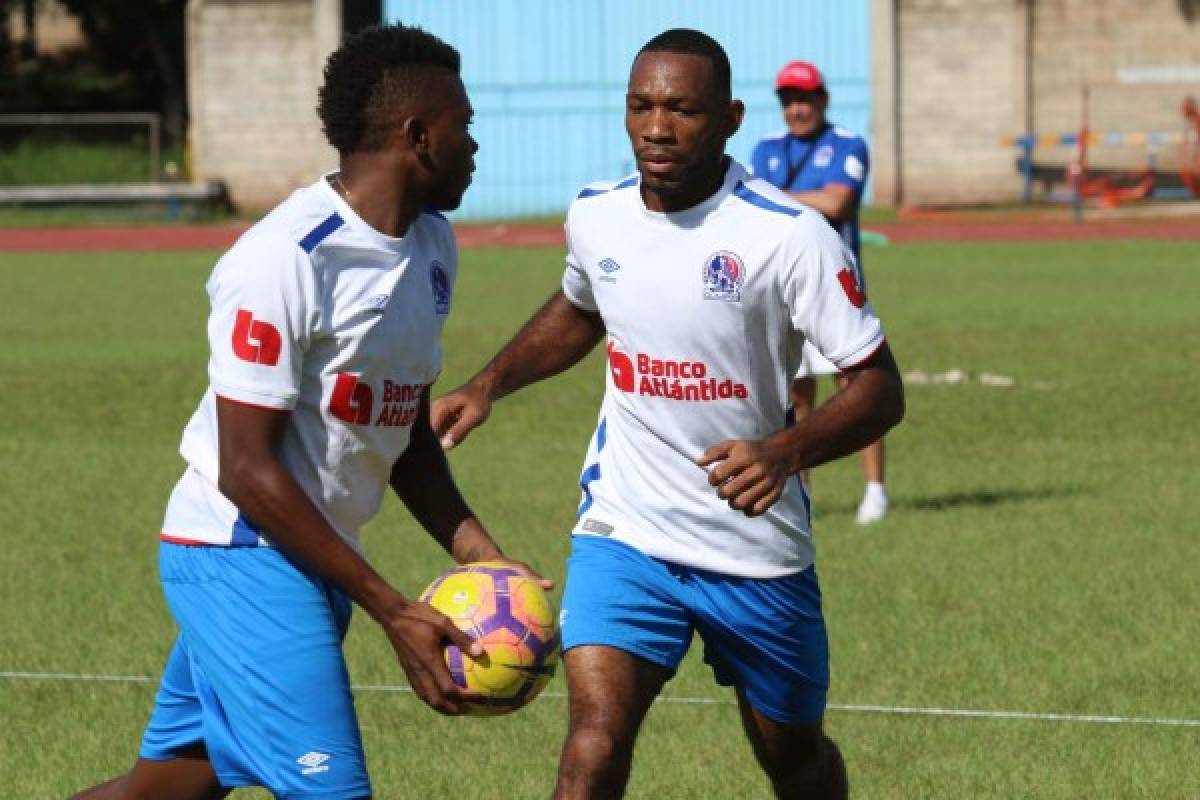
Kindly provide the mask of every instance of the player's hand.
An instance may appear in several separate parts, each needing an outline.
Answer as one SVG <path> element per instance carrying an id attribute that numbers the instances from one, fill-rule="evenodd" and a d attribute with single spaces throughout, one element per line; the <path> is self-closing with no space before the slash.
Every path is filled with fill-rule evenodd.
<path id="1" fill-rule="evenodd" d="M 472 430 L 485 422 L 490 413 L 492 402 L 485 392 L 471 383 L 467 383 L 446 395 L 432 401 L 430 420 L 432 429 L 441 442 L 443 449 L 448 450 L 461 443 Z"/>
<path id="2" fill-rule="evenodd" d="M 382 619 L 381 623 L 405 672 L 411 686 L 418 697 L 435 710 L 445 715 L 458 715 L 465 712 L 465 703 L 476 697 L 455 683 L 445 662 L 444 647 L 449 642 L 471 657 L 480 657 L 484 651 L 482 645 L 454 625 L 449 618 L 426 603 L 411 601 L 399 605 Z"/>
<path id="3" fill-rule="evenodd" d="M 765 513 L 781 496 L 791 473 L 789 454 L 785 449 L 760 440 L 725 440 L 708 448 L 695 462 L 701 467 L 709 469 L 709 484 L 717 488 L 717 495 L 728 502 L 730 507 L 752 517 Z"/>
<path id="4" fill-rule="evenodd" d="M 523 575 L 537 582 L 543 590 L 548 591 L 554 588 L 555 582 L 542 576 L 528 565 L 524 562 L 509 558 L 505 556 L 501 556 L 490 560 L 501 562 L 515 569 Z"/>

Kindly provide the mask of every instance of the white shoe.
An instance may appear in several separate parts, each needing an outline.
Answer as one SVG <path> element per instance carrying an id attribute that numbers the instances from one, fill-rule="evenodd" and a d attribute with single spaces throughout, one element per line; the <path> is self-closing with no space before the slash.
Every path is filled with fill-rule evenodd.
<path id="1" fill-rule="evenodd" d="M 858 525 L 866 526 L 878 522 L 886 516 L 888 508 L 888 502 L 886 494 L 881 490 L 873 491 L 868 488 L 857 510 L 856 521 Z"/>

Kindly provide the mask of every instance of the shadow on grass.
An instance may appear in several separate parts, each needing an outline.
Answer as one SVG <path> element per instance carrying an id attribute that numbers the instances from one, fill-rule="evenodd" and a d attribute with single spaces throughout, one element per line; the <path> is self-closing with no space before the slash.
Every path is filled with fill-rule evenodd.
<path id="1" fill-rule="evenodd" d="M 1056 487 L 1041 487 L 1033 489 L 983 489 L 972 491 L 913 497 L 893 497 L 890 501 L 890 510 L 938 512 L 967 508 L 984 508 L 1001 505 L 1075 496 L 1083 494 L 1085 490 L 1077 485 Z M 822 515 L 855 514 L 857 505 L 831 504 L 818 507 Z"/>

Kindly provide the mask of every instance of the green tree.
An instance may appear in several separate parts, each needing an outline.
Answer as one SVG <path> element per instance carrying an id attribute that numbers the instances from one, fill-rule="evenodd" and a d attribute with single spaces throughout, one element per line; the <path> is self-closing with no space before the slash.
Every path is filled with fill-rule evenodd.
<path id="1" fill-rule="evenodd" d="M 164 119 L 164 129 L 168 142 L 179 143 L 183 139 L 186 111 L 185 12 L 187 0 L 59 0 L 79 20 L 88 42 L 90 54 L 107 74 L 120 76 L 131 84 L 137 96 L 156 100 Z"/>

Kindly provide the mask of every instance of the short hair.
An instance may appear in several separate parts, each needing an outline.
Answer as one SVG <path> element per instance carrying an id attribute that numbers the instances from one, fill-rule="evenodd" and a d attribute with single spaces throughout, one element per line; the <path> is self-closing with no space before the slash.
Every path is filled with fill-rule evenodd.
<path id="1" fill-rule="evenodd" d="M 324 68 L 324 82 L 318 92 L 317 113 L 328 141 L 341 155 L 378 150 L 382 147 L 399 111 L 418 100 L 426 90 L 425 83 L 435 70 L 446 70 L 458 76 L 460 69 L 460 56 L 455 48 L 421 28 L 398 25 L 371 26 L 347 37 L 329 57 Z"/>
<path id="2" fill-rule="evenodd" d="M 699 56 L 708 60 L 712 67 L 714 83 L 724 98 L 732 97 L 730 62 L 725 51 L 718 42 L 706 34 L 697 30 L 682 28 L 674 28 L 659 34 L 648 41 L 638 52 L 638 56 L 648 52 L 666 52 Z"/>

